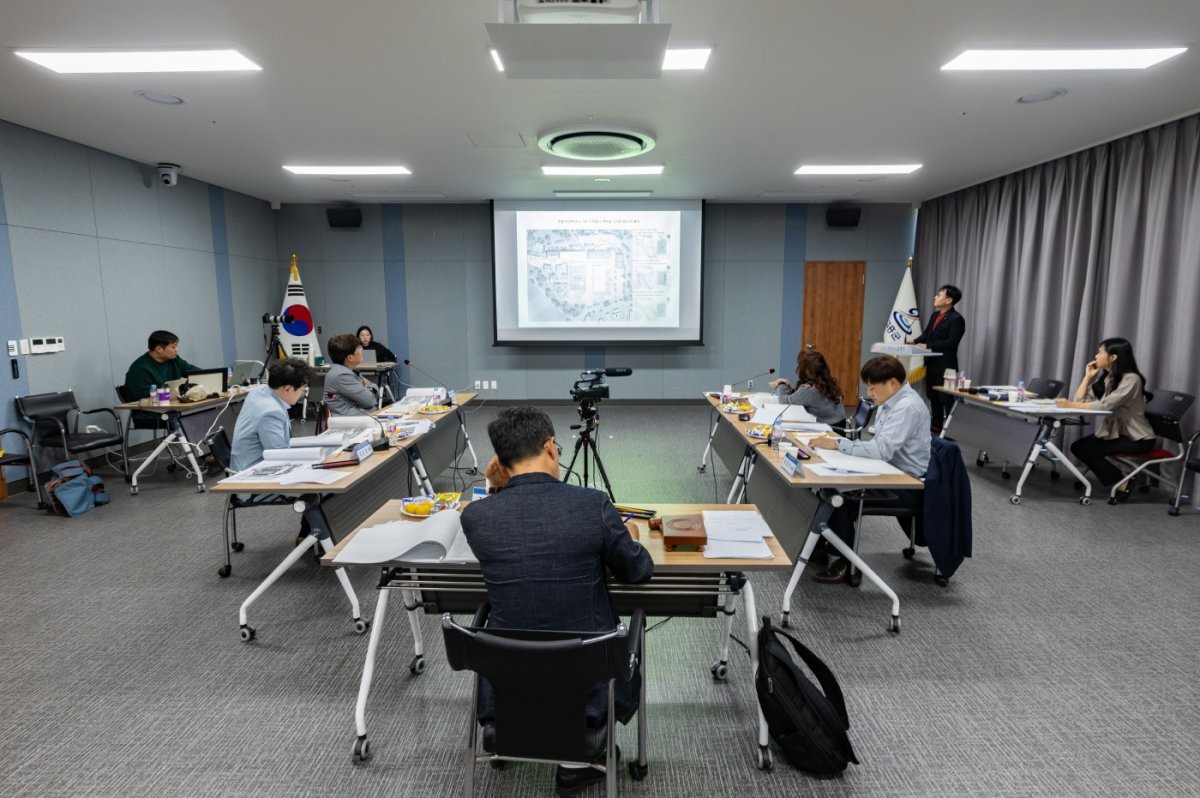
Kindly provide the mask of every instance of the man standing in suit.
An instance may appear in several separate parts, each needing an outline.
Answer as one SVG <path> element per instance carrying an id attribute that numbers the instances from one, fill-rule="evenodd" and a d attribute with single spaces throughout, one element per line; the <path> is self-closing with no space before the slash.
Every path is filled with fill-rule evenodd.
<path id="1" fill-rule="evenodd" d="M 961 290 L 954 285 L 944 285 L 938 289 L 934 299 L 935 312 L 926 331 L 912 341 L 915 345 L 937 352 L 938 356 L 926 358 L 926 369 L 925 386 L 930 405 L 932 435 L 940 435 L 946 411 L 951 405 L 952 399 L 934 390 L 942 384 L 945 370 L 950 369 L 958 370 L 958 346 L 965 332 L 965 318 L 955 309 L 962 296 Z"/>
<path id="2" fill-rule="evenodd" d="M 480 564 L 491 606 L 488 627 L 602 632 L 614 629 L 619 622 L 606 588 L 607 571 L 625 585 L 648 582 L 654 571 L 652 557 L 636 539 L 636 526 L 625 523 L 604 492 L 559 482 L 559 453 L 552 424 L 545 412 L 533 407 L 515 407 L 504 410 L 487 428 L 496 455 L 484 470 L 491 484 L 503 487 L 496 495 L 470 503 L 461 514 L 462 530 Z M 572 795 L 605 776 L 600 770 L 560 767 L 555 779 L 558 795 Z M 616 683 L 614 701 L 617 720 L 627 721 L 635 711 L 640 681 L 636 673 L 632 681 Z M 589 729 L 604 729 L 607 715 L 607 690 L 600 684 L 589 695 L 586 712 Z M 479 720 L 484 726 L 483 745 L 488 750 L 494 707 L 490 684 L 481 684 Z"/>

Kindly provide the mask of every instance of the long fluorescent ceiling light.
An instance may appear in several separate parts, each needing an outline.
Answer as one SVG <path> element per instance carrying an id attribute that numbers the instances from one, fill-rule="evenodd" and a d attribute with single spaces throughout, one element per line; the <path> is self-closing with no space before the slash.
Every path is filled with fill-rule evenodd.
<path id="1" fill-rule="evenodd" d="M 707 61 L 712 52 L 711 48 L 692 48 L 688 49 L 667 49 L 662 67 L 663 70 L 702 70 L 706 67 Z"/>
<path id="2" fill-rule="evenodd" d="M 910 174 L 921 168 L 923 164 L 882 164 L 878 165 L 803 165 L 795 171 L 795 175 L 871 175 Z"/>
<path id="3" fill-rule="evenodd" d="M 284 165 L 283 169 L 298 175 L 410 175 L 411 171 L 407 167 L 398 165 L 382 165 L 378 166 L 364 165 L 352 166 L 290 165 Z"/>
<path id="4" fill-rule="evenodd" d="M 598 190 L 592 191 L 582 190 L 554 190 L 554 194 L 557 198 L 580 199 L 607 199 L 642 198 L 652 196 L 653 192 L 649 190 L 612 191 Z"/>
<path id="5" fill-rule="evenodd" d="M 1096 70 L 1143 69 L 1185 52 L 1187 47 L 1131 49 L 1044 49 L 967 50 L 940 68 L 946 70 Z"/>
<path id="6" fill-rule="evenodd" d="M 545 176 L 619 176 L 652 175 L 662 174 L 664 170 L 664 165 L 634 166 L 610 167 L 594 167 L 552 166 L 545 165 L 541 167 Z"/>
<path id="7" fill-rule="evenodd" d="M 235 50 L 108 51 L 104 50 L 82 51 L 16 50 L 14 54 L 61 74 L 76 73 L 149 73 L 227 71 L 261 71 L 262 68 Z"/>
<path id="8" fill-rule="evenodd" d="M 490 48 L 490 53 L 493 60 L 498 71 L 504 72 L 504 67 L 499 52 L 494 48 Z"/>

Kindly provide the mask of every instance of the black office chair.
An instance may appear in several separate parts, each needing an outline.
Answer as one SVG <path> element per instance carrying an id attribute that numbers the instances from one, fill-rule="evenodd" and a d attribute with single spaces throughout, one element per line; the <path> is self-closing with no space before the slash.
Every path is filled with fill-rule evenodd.
<path id="1" fill-rule="evenodd" d="M 843 433 L 845 437 L 851 440 L 858 440 L 869 425 L 877 406 L 867 397 L 860 397 L 855 411 L 852 416 L 847 417 Z"/>
<path id="2" fill-rule="evenodd" d="M 45 509 L 46 505 L 43 499 L 38 478 L 33 446 L 29 437 L 24 431 L 14 428 L 0 429 L 0 443 L 4 435 L 17 435 L 24 441 L 25 452 L 15 452 L 4 450 L 0 457 L 0 470 L 5 466 L 22 466 L 26 468 L 34 491 L 38 498 L 38 510 Z M 1 445 L 0 449 L 5 449 Z"/>
<path id="3" fill-rule="evenodd" d="M 490 607 L 486 604 L 480 607 L 470 628 L 457 624 L 448 612 L 441 617 L 447 660 L 454 671 L 470 670 L 476 673 L 468 717 L 467 767 L 464 776 L 464 796 L 473 796 L 475 764 L 482 762 L 502 763 L 511 760 L 588 766 L 606 773 L 606 796 L 617 796 L 617 765 L 615 732 L 614 687 L 617 680 L 629 681 L 637 670 L 643 677 L 638 713 L 638 757 L 628 767 L 633 780 L 641 780 L 647 773 L 645 745 L 644 611 L 635 609 L 628 627 L 622 624 L 608 633 L 560 632 L 488 629 L 484 625 Z M 495 697 L 495 723 L 494 752 L 479 753 L 477 749 L 477 705 L 481 677 L 490 681 Z M 608 713 L 603 738 L 586 727 L 586 705 L 589 692 L 602 681 L 608 684 Z M 603 765 L 592 761 L 607 748 Z"/>
<path id="4" fill-rule="evenodd" d="M 1200 436 L 1200 429 L 1187 440 L 1184 468 L 1173 498 L 1169 514 L 1173 516 L 1178 516 L 1183 487 L 1188 478 L 1188 471 L 1200 473 L 1200 457 L 1191 456 L 1195 452 L 1200 451 L 1195 447 Z"/>
<path id="5" fill-rule="evenodd" d="M 239 494 L 226 494 L 226 502 L 223 517 L 223 532 L 226 563 L 218 569 L 218 577 L 227 578 L 232 573 L 231 551 L 240 552 L 244 550 L 244 544 L 237 539 L 236 510 L 255 507 L 290 506 L 295 502 L 295 497 L 278 496 L 266 499 L 250 500 L 239 498 Z M 211 453 L 225 475 L 231 475 L 231 445 L 223 427 L 219 427 L 205 439 Z"/>
<path id="6" fill-rule="evenodd" d="M 1032 378 L 1026 386 L 1028 393 L 1033 394 L 1040 399 L 1053 399 L 1058 397 L 1062 390 L 1065 384 L 1063 381 L 1044 377 Z"/>
<path id="7" fill-rule="evenodd" d="M 882 506 L 881 502 L 894 500 L 895 494 L 890 491 L 867 490 L 858 494 L 859 514 L 855 525 L 860 526 L 862 516 L 895 516 L 909 538 L 909 545 L 901 551 L 905 559 L 911 560 L 915 554 L 918 535 L 924 531 L 925 519 L 935 514 L 946 517 L 956 533 L 945 538 L 926 535 L 922 545 L 928 546 L 935 563 L 935 583 L 944 587 L 964 558 L 971 556 L 973 530 L 968 473 L 957 444 L 935 436 L 931 441 L 931 456 L 929 469 L 924 479 L 925 486 L 921 504 L 905 508 Z M 960 479 L 966 481 L 965 504 L 955 498 L 956 481 Z M 857 585 L 862 578 L 851 570 L 851 585 Z M 855 550 L 861 536 L 855 535 Z"/>
<path id="8" fill-rule="evenodd" d="M 1152 428 L 1161 441 L 1175 443 L 1175 452 L 1160 445 L 1145 454 L 1120 454 L 1113 458 L 1120 464 L 1132 469 L 1126 476 L 1126 480 L 1134 480 L 1145 470 L 1150 476 L 1152 482 L 1164 483 L 1174 488 L 1177 496 L 1188 471 L 1183 469 L 1178 483 L 1163 473 L 1163 466 L 1180 461 L 1187 462 L 1196 436 L 1186 439 L 1181 422 L 1194 402 L 1194 397 L 1185 393 L 1163 389 L 1154 393 L 1152 398 L 1145 404 L 1145 414 Z M 1117 504 L 1117 482 L 1110 490 L 1109 504 Z M 1177 501 L 1172 501 L 1172 515 L 1178 515 Z M 1144 493 L 1150 490 L 1150 484 L 1143 484 L 1140 488 Z"/>
<path id="9" fill-rule="evenodd" d="M 122 456 L 122 472 L 126 477 L 130 477 L 122 422 L 114 410 L 106 407 L 83 411 L 79 407 L 72 391 L 15 397 L 15 401 L 19 415 L 33 427 L 33 445 L 39 447 L 62 448 L 67 458 L 92 450 L 120 445 Z M 81 416 L 101 413 L 111 416 L 117 428 L 115 433 L 110 431 L 92 432 L 78 432 L 78 423 Z"/>

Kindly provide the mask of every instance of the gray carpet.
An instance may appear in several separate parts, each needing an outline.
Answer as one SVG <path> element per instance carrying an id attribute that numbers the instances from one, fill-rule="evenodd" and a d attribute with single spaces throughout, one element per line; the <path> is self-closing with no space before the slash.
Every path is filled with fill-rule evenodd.
<path id="1" fill-rule="evenodd" d="M 622 773 L 623 794 L 651 796 L 870 795 L 874 796 L 1199 795 L 1200 711 L 1198 706 L 1200 519 L 1194 509 L 1170 519 L 1163 497 L 1136 495 L 1127 505 L 1079 507 L 1069 483 L 1034 475 L 1021 507 L 1012 507 L 998 468 L 971 469 L 975 503 L 975 554 L 944 589 L 935 586 L 927 553 L 908 563 L 898 555 L 904 541 L 892 520 L 867 518 L 861 549 L 901 597 L 904 627 L 899 637 L 886 633 L 888 602 L 865 582 L 861 590 L 802 581 L 793 601 L 793 625 L 837 673 L 849 702 L 851 737 L 863 763 L 838 780 L 816 781 L 780 763 L 773 774 L 754 770 L 754 699 L 746 655 L 737 650 L 728 682 L 714 684 L 709 672 L 720 630 L 712 621 L 672 619 L 648 635 L 650 775 L 638 784 Z M 251 610 L 259 639 L 248 645 L 237 639 L 237 606 L 288 551 L 298 518 L 286 508 L 245 511 L 239 524 L 248 549 L 234 556 L 233 576 L 219 580 L 221 496 L 196 493 L 183 476 L 159 470 L 133 498 L 110 472 L 113 503 L 75 520 L 37 513 L 31 493 L 0 502 L 0 762 L 0 793 L 6 796 L 375 795 L 456 795 L 469 682 L 445 666 L 435 619 L 423 618 L 429 668 L 419 677 L 406 670 L 412 654 L 408 622 L 393 602 L 367 716 L 374 757 L 367 765 L 352 765 L 353 707 L 367 638 L 353 634 L 346 602 L 330 573 L 303 559 Z M 696 471 L 710 423 L 707 407 L 605 405 L 598 441 L 619 500 L 630 502 L 723 500 L 731 480 L 724 468 Z M 501 772 L 478 768 L 477 793 L 484 796 L 552 795 L 552 767 L 520 766 Z M 777 616 L 785 577 L 755 578 L 759 609 Z M 496 410 L 486 406 L 469 415 L 480 462 L 491 456 L 484 427 Z M 374 614 L 373 569 L 351 573 L 365 612 Z M 565 444 L 574 409 L 550 409 Z M 621 730 L 622 749 L 634 750 L 634 731 Z"/>

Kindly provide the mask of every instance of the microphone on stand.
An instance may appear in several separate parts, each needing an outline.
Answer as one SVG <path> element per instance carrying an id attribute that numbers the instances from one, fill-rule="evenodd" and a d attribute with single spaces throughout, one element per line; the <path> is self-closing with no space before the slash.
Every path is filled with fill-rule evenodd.
<path id="1" fill-rule="evenodd" d="M 766 371 L 752 376 L 731 384 L 731 387 L 739 385 L 743 383 L 747 383 L 748 392 L 752 392 L 753 386 L 753 380 L 763 376 L 767 376 L 776 372 L 776 369 L 771 368 Z"/>
<path id="2" fill-rule="evenodd" d="M 371 441 L 371 446 L 373 450 L 378 451 L 390 448 L 390 438 L 384 425 L 376 416 L 361 409 L 356 406 L 352 408 L 357 415 L 361 415 L 369 418 L 379 426 L 380 430 L 380 437 Z M 337 394 L 331 394 L 329 398 L 336 398 Z"/>
<path id="3" fill-rule="evenodd" d="M 454 402 L 451 391 L 445 383 L 437 379 L 428 373 L 419 368 L 409 359 L 405 359 L 403 363 L 415 371 L 432 380 L 442 388 L 445 393 L 446 400 L 449 405 L 454 406 Z"/>

